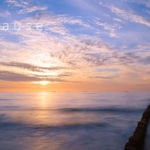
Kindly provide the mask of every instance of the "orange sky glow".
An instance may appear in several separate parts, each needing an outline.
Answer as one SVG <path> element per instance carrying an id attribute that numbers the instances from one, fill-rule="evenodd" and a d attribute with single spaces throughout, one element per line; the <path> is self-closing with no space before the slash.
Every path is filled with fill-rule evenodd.
<path id="1" fill-rule="evenodd" d="M 150 33 L 150 21 L 148 18 L 148 11 L 145 10 L 149 7 L 146 2 L 141 5 L 146 5 L 145 9 L 137 13 L 139 3 L 135 4 L 135 8 L 130 6 L 130 2 L 118 2 L 120 5 L 110 0 L 111 2 L 94 0 L 94 2 L 82 0 L 63 1 L 61 9 L 59 7 L 54 1 L 35 1 L 31 3 L 28 1 L 7 0 L 2 3 L 0 11 L 0 92 L 24 92 L 57 91 L 61 92 L 66 91 L 150 91 Z"/>

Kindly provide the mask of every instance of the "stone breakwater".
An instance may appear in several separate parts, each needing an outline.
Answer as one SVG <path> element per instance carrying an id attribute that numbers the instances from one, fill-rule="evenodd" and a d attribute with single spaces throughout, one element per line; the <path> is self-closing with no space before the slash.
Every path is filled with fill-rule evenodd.
<path id="1" fill-rule="evenodd" d="M 147 128 L 149 122 L 150 114 L 150 104 L 144 112 L 140 121 L 139 121 L 137 126 L 132 136 L 130 137 L 129 138 L 129 139 L 125 146 L 124 150 L 144 150 L 144 146 L 146 134 Z"/>

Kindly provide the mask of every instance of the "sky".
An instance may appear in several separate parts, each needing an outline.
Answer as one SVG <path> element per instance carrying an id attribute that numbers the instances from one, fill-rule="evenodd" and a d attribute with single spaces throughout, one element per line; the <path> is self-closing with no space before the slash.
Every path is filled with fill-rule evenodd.
<path id="1" fill-rule="evenodd" d="M 150 91 L 150 0 L 121 0 L 117 1 L 111 0 L 40 0 L 1 0 L 0 3 L 0 92 L 21 92 L 58 91 L 62 92 L 73 91 Z"/>

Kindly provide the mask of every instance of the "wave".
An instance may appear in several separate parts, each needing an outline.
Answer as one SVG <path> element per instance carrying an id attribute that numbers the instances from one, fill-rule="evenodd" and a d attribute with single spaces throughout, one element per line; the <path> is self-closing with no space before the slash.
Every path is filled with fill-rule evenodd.
<path id="1" fill-rule="evenodd" d="M 107 112 L 111 113 L 109 112 L 114 113 L 119 113 L 117 112 L 121 113 L 119 112 L 124 113 L 132 113 L 136 112 L 134 113 L 141 112 L 145 109 L 139 108 L 123 108 L 109 107 L 99 107 L 97 108 L 66 108 L 60 109 L 60 111 L 67 112 Z"/>
<path id="2" fill-rule="evenodd" d="M 0 107 L 0 111 L 54 111 L 66 113 L 70 113 L 73 112 L 71 113 L 80 112 L 88 112 L 86 113 L 90 112 L 93 113 L 91 112 L 100 113 L 136 113 L 144 111 L 144 108 L 130 108 L 122 107 L 124 108 L 118 107 L 95 107 L 91 108 L 93 107 L 77 108 L 61 108 L 57 109 L 53 108 L 23 108 L 15 106 L 2 106 L 4 107 Z"/>
<path id="3" fill-rule="evenodd" d="M 108 123 L 104 122 L 91 122 L 89 123 L 80 123 L 68 124 L 56 125 L 52 126 L 54 125 L 49 126 L 42 126 L 34 128 L 36 129 L 42 129 L 44 127 L 44 129 L 68 129 L 83 128 L 91 128 L 100 127 L 104 127 L 108 126 Z"/>
<path id="4" fill-rule="evenodd" d="M 8 110 L 12 110 L 10 111 L 15 110 L 23 110 L 18 106 L 0 106 L 0 111 Z"/>
<path id="5" fill-rule="evenodd" d="M 9 129 L 14 128 L 12 129 L 24 128 L 24 129 L 26 128 L 38 130 L 50 130 L 48 129 L 53 130 L 58 129 L 62 130 L 66 129 L 64 130 L 69 129 L 81 129 L 79 128 L 83 129 L 81 128 L 87 129 L 88 127 L 88 129 L 101 127 L 105 127 L 109 125 L 108 123 L 104 122 L 97 122 L 81 123 L 66 124 L 54 125 L 39 125 L 27 124 L 20 122 L 10 122 L 12 121 L 8 122 L 9 121 L 5 122 L 1 122 L 0 124 L 0 128 L 3 129 Z"/>
<path id="6" fill-rule="evenodd" d="M 15 99 L 0 99 L 0 101 L 10 101 Z"/>

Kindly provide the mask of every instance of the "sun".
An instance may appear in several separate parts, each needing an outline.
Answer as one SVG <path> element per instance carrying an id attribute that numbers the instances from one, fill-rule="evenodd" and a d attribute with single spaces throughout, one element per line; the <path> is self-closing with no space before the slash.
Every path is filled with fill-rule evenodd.
<path id="1" fill-rule="evenodd" d="M 50 81 L 38 81 L 33 83 L 36 83 L 34 84 L 46 85 L 50 84 Z"/>
<path id="2" fill-rule="evenodd" d="M 49 81 L 40 81 L 39 84 L 44 85 L 46 85 L 50 83 Z"/>

